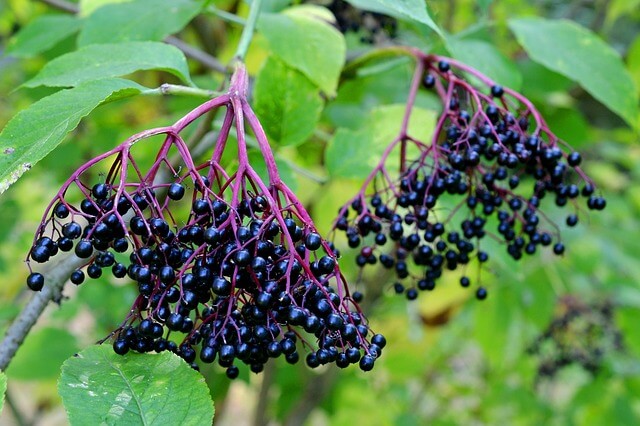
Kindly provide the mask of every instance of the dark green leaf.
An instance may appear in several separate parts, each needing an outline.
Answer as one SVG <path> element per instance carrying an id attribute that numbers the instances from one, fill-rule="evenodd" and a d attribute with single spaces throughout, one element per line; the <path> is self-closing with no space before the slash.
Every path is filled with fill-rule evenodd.
<path id="1" fill-rule="evenodd" d="M 458 39 L 454 37 L 447 40 L 447 45 L 451 52 L 453 57 L 475 68 L 492 79 L 496 82 L 504 86 L 515 90 L 519 90 L 522 83 L 522 77 L 514 63 L 506 57 L 492 45 L 484 41 L 468 39 Z"/>
<path id="2" fill-rule="evenodd" d="M 263 14 L 258 23 L 258 29 L 267 39 L 272 52 L 288 65 L 293 68 L 300 71 L 322 90 L 330 96 L 334 96 L 335 94 L 341 70 L 345 60 L 346 50 L 346 44 L 343 36 L 340 32 L 327 22 L 319 19 L 316 14 L 296 12 L 296 7 L 279 14 Z"/>
<path id="3" fill-rule="evenodd" d="M 638 125 L 638 95 L 633 82 L 620 57 L 615 50 L 590 31 L 571 21 L 560 20 L 554 21 L 538 18 L 510 19 L 509 25 L 519 42 L 533 60 L 579 83 L 585 90 L 634 127 Z"/>
<path id="4" fill-rule="evenodd" d="M 62 371 L 58 384 L 58 391 L 61 396 L 71 424 L 86 425 L 114 424 L 143 425 L 211 425 L 214 413 L 214 408 L 204 378 L 175 354 L 168 352 L 156 354 L 136 354 L 132 353 L 122 356 L 115 354 L 109 345 L 89 347 L 66 361 L 62 367 Z"/>
<path id="5" fill-rule="evenodd" d="M 392 16 L 402 20 L 415 21 L 425 24 L 441 36 L 443 36 L 442 30 L 438 26 L 433 20 L 429 14 L 425 0 L 347 0 L 347 2 L 360 9 L 372 11 Z"/>
<path id="6" fill-rule="evenodd" d="M 46 64 L 36 76 L 23 85 L 27 87 L 35 87 L 40 85 L 57 87 L 66 86 L 76 86 L 84 82 L 94 80 L 125 75 L 141 70 L 162 70 L 175 75 L 185 82 L 192 84 L 186 60 L 182 52 L 175 47 L 164 43 L 156 42 L 129 42 L 125 43 L 90 45 L 76 51 L 63 55 Z"/>
<path id="7" fill-rule="evenodd" d="M 77 31 L 81 28 L 83 22 L 72 15 L 43 15 L 36 18 L 19 31 L 17 35 L 10 40 L 7 46 L 6 53 L 13 56 L 25 58 L 32 57 L 51 48 L 59 42 Z"/>
<path id="8" fill-rule="evenodd" d="M 261 69 L 256 79 L 254 92 L 255 100 L 255 110 L 270 139 L 283 145 L 297 145 L 304 142 L 313 132 L 319 119 L 323 105 L 318 88 L 302 74 L 281 61 L 270 57 Z"/>
<path id="9" fill-rule="evenodd" d="M 26 171 L 50 152 L 62 141 L 66 134 L 74 129 L 82 118 L 103 102 L 137 94 L 145 88 L 131 81 L 120 79 L 105 79 L 87 82 L 71 89 L 63 90 L 42 99 L 33 104 L 28 108 L 21 111 L 10 120 L 0 135 L 0 193 L 4 192 L 13 183 Z"/>
<path id="10" fill-rule="evenodd" d="M 35 331 L 29 334 L 20 348 L 12 362 L 7 369 L 7 375 L 12 378 L 24 380 L 35 380 L 52 379 L 56 377 L 60 367 L 64 361 L 78 350 L 78 345 L 75 337 L 65 330 L 54 328 L 45 328 Z"/>
<path id="11" fill-rule="evenodd" d="M 190 0 L 137 0 L 126 3 L 106 5 L 94 11 L 87 19 L 78 39 L 79 46 L 100 43 L 115 43 L 121 41 L 161 41 L 167 36 L 175 33 L 182 29 L 201 9 L 203 3 Z"/>

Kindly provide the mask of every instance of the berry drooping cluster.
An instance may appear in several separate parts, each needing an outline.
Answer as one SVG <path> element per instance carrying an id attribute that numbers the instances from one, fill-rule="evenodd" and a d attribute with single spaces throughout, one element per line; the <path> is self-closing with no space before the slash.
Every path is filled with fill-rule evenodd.
<path id="1" fill-rule="evenodd" d="M 75 284 L 110 273 L 116 278 L 135 281 L 139 294 L 123 324 L 111 336 L 116 354 L 171 350 L 197 368 L 196 357 L 205 363 L 218 362 L 232 379 L 238 376 L 237 360 L 250 366 L 251 371 L 260 372 L 269 359 L 283 356 L 289 364 L 299 362 L 299 345 L 310 349 L 305 361 L 311 368 L 334 362 L 340 369 L 356 363 L 365 371 L 372 369 L 386 342 L 384 336 L 372 333 L 338 266 L 338 251 L 319 235 L 310 217 L 293 192 L 281 181 L 265 133 L 246 100 L 247 74 L 240 65 L 232 78 L 229 92 L 196 108 L 173 126 L 154 129 L 133 136 L 118 147 L 88 162 L 72 175 L 49 206 L 26 261 L 47 262 L 60 251 L 72 251 L 86 263 L 71 273 L 70 280 Z M 197 166 L 179 133 L 198 117 L 210 111 L 227 108 L 211 160 Z M 255 135 L 268 170 L 269 184 L 265 184 L 248 161 L 245 123 Z M 160 136 L 162 142 L 155 160 L 144 174 L 131 151 L 143 140 Z M 233 127 L 238 144 L 238 167 L 230 174 L 219 163 Z M 26 282 L 35 291 L 43 288 L 45 276 L 33 271 Z M 107 170 L 102 182 L 95 183 L 97 171 Z"/>
<path id="2" fill-rule="evenodd" d="M 607 356 L 624 349 L 623 337 L 621 332 L 615 323 L 614 305 L 609 300 L 588 304 L 573 295 L 566 295 L 561 298 L 558 303 L 555 316 L 547 328 L 528 349 L 529 354 L 537 356 L 539 360 L 537 380 L 546 379 L 551 379 L 562 369 L 571 365 L 578 365 L 594 375 L 598 373 L 605 363 Z"/>
<path id="3" fill-rule="evenodd" d="M 396 38 L 398 26 L 396 19 L 380 13 L 360 10 L 343 0 L 334 0 L 326 6 L 333 14 L 336 18 L 337 27 L 343 33 L 353 32 L 360 35 L 360 41 L 365 44 L 388 44 L 390 40 Z"/>
<path id="4" fill-rule="evenodd" d="M 547 200 L 559 207 L 570 207 L 571 211 L 565 218 L 567 227 L 576 225 L 582 212 L 579 199 L 584 199 L 587 209 L 602 210 L 607 202 L 596 194 L 593 182 L 580 170 L 581 156 L 568 148 L 550 131 L 542 117 L 528 99 L 518 93 L 498 85 L 474 69 L 453 60 L 409 50 L 418 61 L 399 134 L 386 149 L 377 167 L 373 169 L 358 194 L 340 209 L 333 227 L 345 233 L 349 247 L 360 250 L 356 260 L 359 267 L 378 264 L 396 273 L 395 291 L 411 300 L 417 298 L 420 290 L 433 290 L 444 271 L 461 269 L 460 286 L 468 287 L 473 283 L 467 272 L 472 262 L 480 269 L 490 256 L 481 243 L 487 238 L 497 241 L 511 257 L 517 260 L 537 252 L 541 247 L 550 246 L 555 254 L 561 255 L 565 249 L 558 227 L 548 212 Z M 408 125 L 417 93 L 422 88 L 432 91 L 444 105 L 430 141 L 420 140 L 409 134 Z M 487 289 L 479 285 L 476 290 L 477 299 L 487 298 Z M 391 154 L 398 151 L 400 159 L 397 168 L 392 167 Z M 479 86 L 472 84 L 466 75 L 480 82 Z"/>

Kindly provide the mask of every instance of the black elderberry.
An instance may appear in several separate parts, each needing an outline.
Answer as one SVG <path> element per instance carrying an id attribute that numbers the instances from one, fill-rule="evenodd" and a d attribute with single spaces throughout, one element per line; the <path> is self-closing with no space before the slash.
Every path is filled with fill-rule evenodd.
<path id="1" fill-rule="evenodd" d="M 375 359 L 373 356 L 369 355 L 365 355 L 360 359 L 359 363 L 360 369 L 363 371 L 370 371 L 374 368 Z"/>
<path id="2" fill-rule="evenodd" d="M 438 62 L 438 70 L 444 73 L 450 70 L 450 66 L 449 62 L 445 61 L 446 60 L 442 60 Z"/>
<path id="3" fill-rule="evenodd" d="M 127 341 L 125 339 L 119 338 L 114 341 L 113 346 L 114 352 L 119 355 L 125 355 L 129 350 L 129 345 Z"/>
<path id="4" fill-rule="evenodd" d="M 75 250 L 75 254 L 80 258 L 81 258 L 85 259 L 90 257 L 93 252 L 93 248 L 92 243 L 88 240 L 80 240 L 76 245 Z"/>
<path id="5" fill-rule="evenodd" d="M 570 166 L 575 167 L 579 166 L 579 163 L 580 165 L 582 159 L 580 153 L 573 151 L 575 152 L 570 153 L 567 158 L 567 162 Z"/>
<path id="6" fill-rule="evenodd" d="M 61 203 L 57 204 L 54 210 L 54 212 L 55 216 L 61 219 L 68 217 L 69 213 L 69 208 L 64 204 Z"/>
<path id="7" fill-rule="evenodd" d="M 226 376 L 230 379 L 236 379 L 239 375 L 239 371 L 238 367 L 232 365 L 226 369 Z"/>
<path id="8" fill-rule="evenodd" d="M 95 279 L 99 278 L 102 274 L 102 268 L 96 264 L 92 264 L 88 266 L 87 270 L 87 274 L 90 278 Z"/>
<path id="9" fill-rule="evenodd" d="M 571 227 L 575 226 L 578 222 L 578 218 L 577 215 L 573 214 L 570 215 L 566 217 L 566 224 Z"/>
<path id="10" fill-rule="evenodd" d="M 27 285 L 31 290 L 35 291 L 39 291 L 43 288 L 45 280 L 43 275 L 41 273 L 33 272 L 27 278 Z"/>
<path id="11" fill-rule="evenodd" d="M 415 300 L 418 296 L 418 292 L 415 288 L 411 288 L 406 291 L 406 298 L 409 300 Z"/>
<path id="12" fill-rule="evenodd" d="M 178 200 L 182 199 L 185 194 L 185 188 L 182 184 L 178 183 L 172 183 L 169 187 L 167 194 L 168 197 L 173 200 Z"/>
<path id="13" fill-rule="evenodd" d="M 478 300 L 482 300 L 486 299 L 488 295 L 487 290 L 483 287 L 479 287 L 476 292 L 476 297 Z"/>
<path id="14" fill-rule="evenodd" d="M 499 85 L 493 85 L 491 88 L 491 95 L 494 97 L 502 97 L 504 94 L 504 89 Z"/>
<path id="15" fill-rule="evenodd" d="M 109 193 L 109 186 L 103 183 L 99 183 L 99 184 L 94 185 L 91 191 L 91 192 L 93 196 L 96 200 L 102 200 L 108 197 Z"/>
<path id="16" fill-rule="evenodd" d="M 431 88 L 435 86 L 436 79 L 433 75 L 429 74 L 426 74 L 423 79 L 423 83 L 424 87 L 429 88 Z"/>
<path id="17" fill-rule="evenodd" d="M 321 246 L 322 240 L 319 234 L 312 232 L 308 234 L 307 235 L 305 239 L 305 247 L 309 250 L 314 251 L 320 248 Z"/>
<path id="18" fill-rule="evenodd" d="M 166 321 L 166 325 L 170 330 L 177 331 L 181 330 L 184 320 L 183 316 L 178 313 L 171 313 L 168 317 Z"/>
<path id="19" fill-rule="evenodd" d="M 78 285 L 82 284 L 84 282 L 85 276 L 84 272 L 81 270 L 74 270 L 70 276 L 70 280 L 73 284 Z"/>

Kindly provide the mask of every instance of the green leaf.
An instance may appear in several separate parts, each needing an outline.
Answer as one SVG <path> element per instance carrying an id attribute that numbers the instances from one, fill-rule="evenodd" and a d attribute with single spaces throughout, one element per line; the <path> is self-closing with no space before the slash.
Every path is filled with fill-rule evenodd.
<path id="1" fill-rule="evenodd" d="M 297 145 L 303 143 L 312 134 L 319 119 L 323 105 L 318 88 L 301 73 L 275 58 L 269 57 L 260 71 L 256 79 L 254 91 L 255 100 L 254 104 L 255 110 L 269 138 L 283 145 Z"/>
<path id="2" fill-rule="evenodd" d="M 126 43 L 89 45 L 79 50 L 61 56 L 46 64 L 36 76 L 23 85 L 27 87 L 35 87 L 40 85 L 57 87 L 66 86 L 76 86 L 84 82 L 94 80 L 125 75 L 141 70 L 162 70 L 175 75 L 185 82 L 192 84 L 186 60 L 182 52 L 174 46 L 158 42 L 128 42 Z"/>
<path id="3" fill-rule="evenodd" d="M 295 8 L 291 8 L 289 13 L 272 14 L 268 13 L 262 14 L 258 22 L 258 28 L 268 41 L 272 52 L 288 65 L 293 68 L 300 71 L 329 96 L 335 96 L 341 70 L 344 64 L 346 55 L 346 43 L 342 34 L 327 22 L 320 20 L 313 14 L 297 13 Z"/>
<path id="4" fill-rule="evenodd" d="M 27 58 L 32 57 L 51 48 L 64 39 L 77 31 L 81 28 L 83 22 L 72 15 L 41 15 L 30 22 L 23 28 L 9 42 L 7 46 L 6 53 L 16 57 Z"/>
<path id="5" fill-rule="evenodd" d="M 627 53 L 627 64 L 628 68 L 636 86 L 636 90 L 640 95 L 640 35 L 635 38 L 635 39 L 630 46 Z"/>
<path id="6" fill-rule="evenodd" d="M 2 411 L 4 403 L 5 395 L 7 388 L 7 378 L 4 372 L 0 371 L 0 413 L 2 413 Z"/>
<path id="7" fill-rule="evenodd" d="M 464 39 L 459 39 L 452 37 L 447 40 L 447 45 L 454 58 L 459 60 L 475 68 L 495 81 L 503 86 L 508 87 L 516 91 L 520 89 L 522 82 L 522 76 L 514 63 L 506 57 L 492 45 L 486 42 L 480 40 Z"/>
<path id="8" fill-rule="evenodd" d="M 276 158 L 276 163 L 278 168 L 278 172 L 282 180 L 294 193 L 298 187 L 298 181 L 289 163 L 283 159 L 279 158 Z M 269 185 L 269 178 L 267 168 L 261 153 L 257 150 L 253 149 L 249 151 L 248 155 L 250 163 L 253 168 L 258 174 L 266 185 Z"/>
<path id="9" fill-rule="evenodd" d="M 573 22 L 564 20 L 552 21 L 538 18 L 509 19 L 509 26 L 522 46 L 533 60 L 579 83 L 584 89 L 631 125 L 636 127 L 638 115 L 638 96 L 633 82 L 620 57 L 615 50 L 590 31 Z"/>
<path id="10" fill-rule="evenodd" d="M 396 104 L 379 107 L 373 110 L 361 129 L 355 130 L 339 128 L 330 141 L 325 152 L 325 160 L 328 172 L 334 177 L 362 179 L 367 176 L 380 160 L 380 157 L 384 150 L 394 139 L 398 135 L 405 110 L 405 105 Z M 429 143 L 435 125 L 436 113 L 430 110 L 414 107 L 409 125 L 409 134 L 416 139 Z"/>
<path id="11" fill-rule="evenodd" d="M 60 91 L 38 101 L 26 109 L 21 111 L 10 120 L 0 135 L 0 193 L 4 192 L 13 183 L 26 171 L 50 152 L 62 141 L 66 134 L 74 129 L 82 118 L 89 114 L 92 110 L 102 103 L 128 96 L 132 96 L 141 92 L 144 88 L 136 83 L 121 79 L 105 79 L 85 83 L 74 88 Z"/>
<path id="12" fill-rule="evenodd" d="M 64 361 L 78 350 L 78 345 L 75 337 L 65 330 L 57 328 L 48 327 L 33 332 L 29 334 L 21 346 L 14 359 L 7 369 L 7 375 L 13 379 L 32 380 L 54 379 L 58 374 L 60 367 Z"/>
<path id="13" fill-rule="evenodd" d="M 195 16 L 199 13 L 202 7 L 202 2 L 196 2 L 192 0 L 138 0 L 120 4 L 112 4 L 101 7 L 88 17 L 78 39 L 79 46 L 101 43 L 114 43 L 124 41 L 161 41 L 166 37 L 179 31 Z"/>
<path id="14" fill-rule="evenodd" d="M 166 351 L 158 354 L 136 354 L 132 353 L 122 356 L 115 354 L 109 344 L 87 348 L 64 363 L 58 385 L 58 390 L 72 425 L 126 424 L 131 425 L 211 425 L 214 413 L 213 403 L 203 377 L 175 354 Z"/>
<path id="15" fill-rule="evenodd" d="M 443 32 L 433 20 L 429 14 L 425 0 L 347 0 L 347 2 L 360 9 L 367 10 L 389 15 L 402 20 L 416 21 L 425 24 L 442 37 L 444 36 Z"/>
<path id="16" fill-rule="evenodd" d="M 109 4 L 123 3 L 131 0 L 79 0 L 79 15 L 84 17 L 90 15 L 91 13 L 99 8 Z"/>

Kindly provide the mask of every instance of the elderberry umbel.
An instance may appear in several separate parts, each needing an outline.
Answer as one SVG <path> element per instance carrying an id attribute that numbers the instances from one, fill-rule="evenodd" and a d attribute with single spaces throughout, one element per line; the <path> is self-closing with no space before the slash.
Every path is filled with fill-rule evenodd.
<path id="1" fill-rule="evenodd" d="M 87 263 L 69 276 L 74 285 L 109 274 L 136 282 L 139 294 L 123 324 L 111 335 L 116 353 L 172 350 L 194 366 L 197 356 L 204 363 L 218 362 L 232 379 L 238 376 L 237 362 L 245 363 L 257 374 L 270 358 L 284 357 L 289 364 L 299 362 L 299 347 L 307 348 L 306 364 L 313 367 L 332 362 L 342 368 L 355 363 L 368 372 L 386 344 L 382 335 L 372 333 L 339 268 L 337 250 L 319 234 L 307 212 L 292 191 L 281 181 L 264 130 L 247 102 L 247 75 L 242 65 L 237 67 L 228 93 L 204 103 L 173 125 L 136 134 L 114 149 L 88 162 L 71 176 L 47 209 L 27 261 L 45 263 L 61 251 L 72 251 Z M 197 118 L 214 109 L 225 113 L 211 160 L 197 166 L 179 133 Z M 248 161 L 245 124 L 257 140 L 270 176 L 265 184 Z M 159 136 L 160 147 L 155 160 L 144 173 L 131 152 L 143 141 L 151 143 Z M 238 167 L 231 174 L 219 163 L 233 128 L 238 146 Z M 34 271 L 26 281 L 31 289 L 40 290 L 46 278 Z M 101 170 L 107 173 L 99 180 Z"/>
<path id="2" fill-rule="evenodd" d="M 414 300 L 421 290 L 433 290 L 444 271 L 462 269 L 461 286 L 469 287 L 472 281 L 467 273 L 472 262 L 479 270 L 491 256 L 482 243 L 487 237 L 497 241 L 511 257 L 518 260 L 549 245 L 557 256 L 565 252 L 558 225 L 553 220 L 555 208 L 571 208 L 565 222 L 566 226 L 576 226 L 586 209 L 603 210 L 606 200 L 597 194 L 593 183 L 580 168 L 581 155 L 567 146 L 552 133 L 539 112 L 528 99 L 514 91 L 500 86 L 477 71 L 457 61 L 412 50 L 407 50 L 417 61 L 403 121 L 397 137 L 389 144 L 379 163 L 369 175 L 358 194 L 340 209 L 333 227 L 345 233 L 349 247 L 360 250 L 355 262 L 360 266 L 379 264 L 395 273 L 394 291 Z M 409 134 L 408 126 L 417 92 L 422 89 L 433 91 L 443 105 L 431 140 L 420 140 Z M 483 287 L 476 286 L 476 298 L 485 299 L 489 292 Z M 391 161 L 391 153 L 399 153 L 399 162 Z M 480 85 L 473 85 L 466 77 L 471 75 Z"/>

